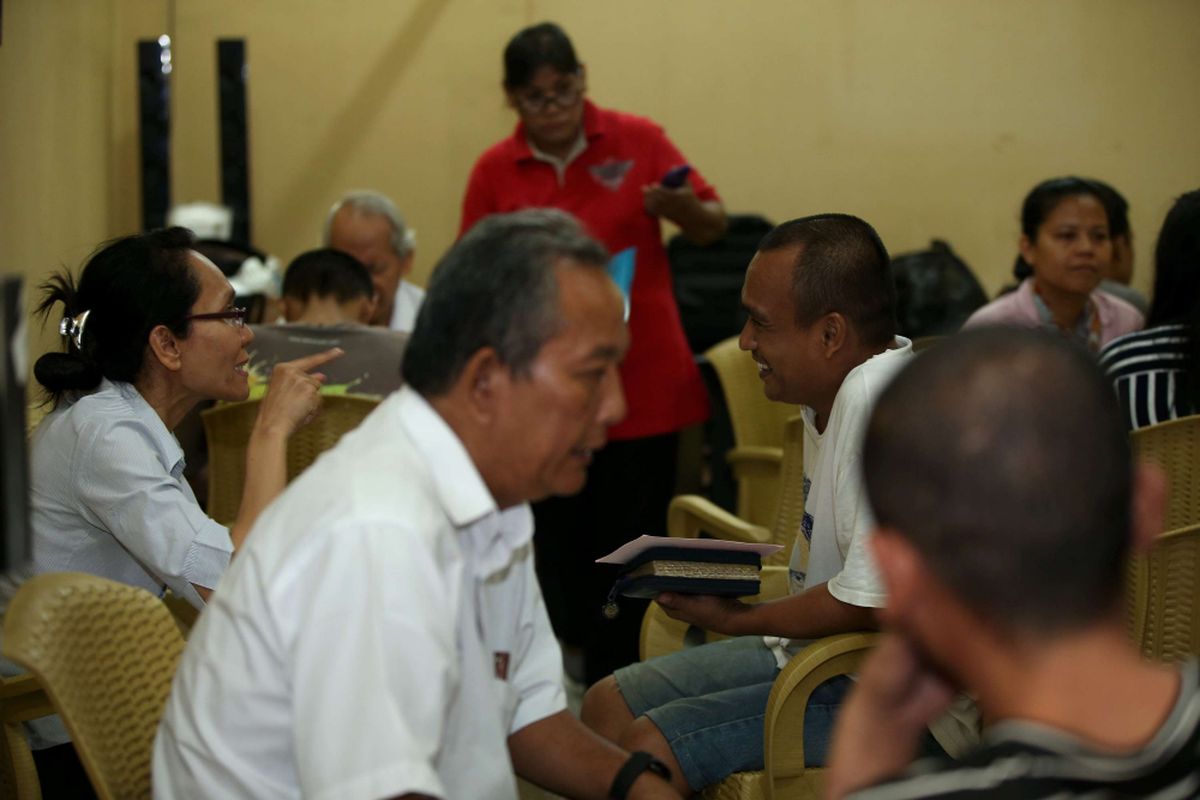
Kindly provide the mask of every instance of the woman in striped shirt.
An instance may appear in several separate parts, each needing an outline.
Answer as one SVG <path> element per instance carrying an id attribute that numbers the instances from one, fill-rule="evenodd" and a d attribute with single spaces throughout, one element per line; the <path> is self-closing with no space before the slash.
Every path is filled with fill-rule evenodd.
<path id="1" fill-rule="evenodd" d="M 1115 339 L 1101 352 L 1101 364 L 1113 381 L 1132 430 L 1200 412 L 1200 190 L 1194 190 L 1179 197 L 1168 214 L 1159 235 L 1155 253 L 1156 270 L 1153 300 L 1145 330 Z"/>

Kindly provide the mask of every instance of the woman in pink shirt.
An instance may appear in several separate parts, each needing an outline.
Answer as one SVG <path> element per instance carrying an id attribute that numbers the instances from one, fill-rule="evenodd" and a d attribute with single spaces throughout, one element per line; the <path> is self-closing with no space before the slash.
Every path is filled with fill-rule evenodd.
<path id="1" fill-rule="evenodd" d="M 1071 337 L 1094 353 L 1112 339 L 1143 327 L 1143 316 L 1130 304 L 1097 288 L 1113 255 L 1108 220 L 1100 189 L 1091 181 L 1073 176 L 1042 181 L 1025 198 L 1021 215 L 1020 259 L 1032 273 L 1016 290 L 997 299 L 975 312 L 963 327 L 987 325 L 1015 325 L 1023 327 L 1045 327 Z"/>

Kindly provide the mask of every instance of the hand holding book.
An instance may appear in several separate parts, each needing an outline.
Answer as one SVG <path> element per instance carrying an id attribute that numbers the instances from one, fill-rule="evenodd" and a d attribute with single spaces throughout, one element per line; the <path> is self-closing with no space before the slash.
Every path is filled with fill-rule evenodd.
<path id="1" fill-rule="evenodd" d="M 636 597 L 655 597 L 671 613 L 662 593 L 689 595 L 718 595 L 730 598 L 757 594 L 760 587 L 761 558 L 782 549 L 779 545 L 752 544 L 723 540 L 641 536 L 596 561 L 620 565 L 621 571 L 613 587 L 605 613 L 615 616 L 615 605 L 611 602 L 617 594 Z M 699 610 L 694 598 L 672 599 L 682 613 L 684 605 Z"/>

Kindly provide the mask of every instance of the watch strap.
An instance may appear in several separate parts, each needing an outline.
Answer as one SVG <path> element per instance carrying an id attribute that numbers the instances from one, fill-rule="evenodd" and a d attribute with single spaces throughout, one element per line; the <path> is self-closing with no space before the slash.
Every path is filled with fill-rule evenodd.
<path id="1" fill-rule="evenodd" d="M 646 751 L 634 751 L 620 769 L 614 779 L 608 794 L 610 800 L 626 800 L 629 790 L 640 775 L 644 772 L 649 771 L 670 783 L 671 777 L 670 769 L 662 762 Z"/>

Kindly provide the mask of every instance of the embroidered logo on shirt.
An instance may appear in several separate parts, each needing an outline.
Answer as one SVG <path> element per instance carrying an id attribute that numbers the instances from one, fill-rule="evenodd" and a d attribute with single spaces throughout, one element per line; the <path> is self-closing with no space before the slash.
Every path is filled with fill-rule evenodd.
<path id="1" fill-rule="evenodd" d="M 633 160 L 620 161 L 611 158 L 601 163 L 589 167 L 589 171 L 594 179 L 602 185 L 612 191 L 619 190 L 626 176 L 634 164 Z"/>
<path id="2" fill-rule="evenodd" d="M 498 651 L 493 653 L 494 665 L 494 670 L 496 678 L 503 680 L 507 680 L 510 660 L 510 652 Z"/>

